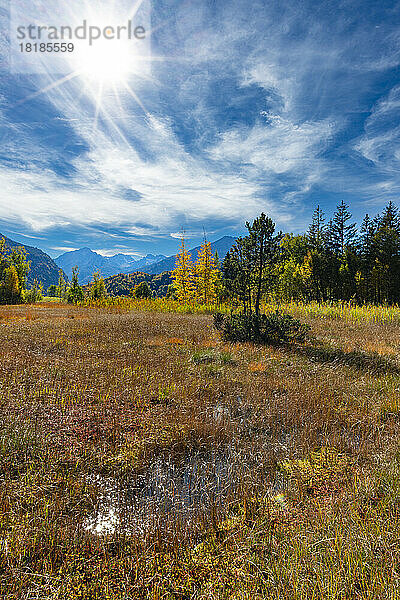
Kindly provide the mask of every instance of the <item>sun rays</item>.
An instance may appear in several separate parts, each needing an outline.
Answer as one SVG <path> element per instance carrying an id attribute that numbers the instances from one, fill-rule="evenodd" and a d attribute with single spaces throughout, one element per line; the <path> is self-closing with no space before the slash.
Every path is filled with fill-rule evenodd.
<path id="1" fill-rule="evenodd" d="M 149 9 L 146 0 L 137 0 L 133 8 L 127 2 L 124 10 L 120 2 L 105 6 L 94 1 L 86 0 L 86 2 L 74 4 L 65 9 L 65 14 L 57 16 L 61 21 L 71 23 L 67 30 L 72 30 L 81 23 L 87 23 L 101 31 L 101 37 L 91 40 L 80 38 L 74 41 L 74 51 L 63 55 L 62 70 L 54 70 L 52 61 L 60 57 L 50 57 L 46 54 L 37 57 L 42 67 L 45 65 L 46 84 L 17 102 L 22 104 L 44 95 L 50 96 L 57 90 L 61 90 L 66 85 L 74 83 L 68 91 L 75 103 L 79 98 L 86 101 L 85 111 L 92 122 L 94 131 L 103 123 L 111 127 L 127 143 L 126 138 L 116 120 L 124 117 L 126 99 L 133 100 L 143 113 L 148 117 L 148 112 L 137 88 L 154 81 L 151 71 L 152 58 L 150 44 L 151 35 Z M 130 32 L 140 30 L 140 39 L 134 39 Z M 117 40 L 110 36 L 117 31 L 119 35 Z M 154 60 L 161 61 L 163 57 L 155 57 Z M 49 57 L 48 66 L 46 61 Z"/>

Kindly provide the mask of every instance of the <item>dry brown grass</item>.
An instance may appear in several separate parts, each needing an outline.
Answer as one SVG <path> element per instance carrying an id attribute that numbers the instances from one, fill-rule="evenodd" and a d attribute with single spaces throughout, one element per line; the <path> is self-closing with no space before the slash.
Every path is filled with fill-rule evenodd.
<path id="1" fill-rule="evenodd" d="M 313 338 L 301 346 L 267 348 L 248 344 L 225 344 L 212 329 L 212 318 L 205 315 L 141 313 L 110 314 L 105 310 L 51 304 L 0 308 L 0 409 L 3 423 L 0 450 L 2 484 L 0 498 L 1 597 L 8 598 L 358 598 L 396 598 L 397 559 L 394 550 L 398 520 L 392 464 L 400 422 L 399 329 L 395 324 L 356 323 L 309 317 Z M 164 527 L 167 517 L 143 537 L 124 531 L 99 538 L 84 530 L 84 520 L 94 512 L 101 490 L 92 477 L 113 478 L 123 486 L 160 456 L 177 462 L 197 455 L 206 463 L 210 452 L 224 456 L 228 447 L 233 467 L 228 473 L 237 481 L 221 504 L 219 494 L 196 514 L 191 526 L 176 513 L 174 527 Z M 310 483 L 298 473 L 292 483 L 280 475 L 278 465 L 286 460 L 302 459 L 322 447 L 332 448 L 347 460 L 345 477 L 327 469 Z M 381 540 L 381 559 L 372 560 L 374 535 Z M 273 500 L 281 484 L 285 498 Z M 363 550 L 358 559 L 353 556 L 358 543 Z"/>

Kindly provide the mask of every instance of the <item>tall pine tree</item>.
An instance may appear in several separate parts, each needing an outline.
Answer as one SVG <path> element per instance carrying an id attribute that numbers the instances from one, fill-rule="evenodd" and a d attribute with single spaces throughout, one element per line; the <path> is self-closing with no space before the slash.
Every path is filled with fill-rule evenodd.
<path id="1" fill-rule="evenodd" d="M 324 222 L 325 221 L 324 214 L 319 205 L 318 205 L 313 214 L 312 221 L 309 227 L 307 235 L 308 243 L 311 249 L 314 250 L 320 251 L 323 247 L 325 227 Z"/>
<path id="2" fill-rule="evenodd" d="M 342 201 L 337 207 L 333 217 L 329 224 L 328 231 L 330 250 L 337 255 L 343 255 L 346 248 L 352 245 L 355 239 L 357 231 L 355 223 L 349 223 L 352 217 L 351 213 L 348 210 L 348 206 Z"/>
<path id="3" fill-rule="evenodd" d="M 254 304 L 256 316 L 260 311 L 260 304 L 263 296 L 268 290 L 273 288 L 276 271 L 275 267 L 280 253 L 280 244 L 282 237 L 281 232 L 274 236 L 275 224 L 271 218 L 262 213 L 259 217 L 254 220 L 252 224 L 246 221 L 246 227 L 248 231 L 248 236 L 247 236 L 250 254 L 252 282 L 254 288 L 255 300 Z"/>

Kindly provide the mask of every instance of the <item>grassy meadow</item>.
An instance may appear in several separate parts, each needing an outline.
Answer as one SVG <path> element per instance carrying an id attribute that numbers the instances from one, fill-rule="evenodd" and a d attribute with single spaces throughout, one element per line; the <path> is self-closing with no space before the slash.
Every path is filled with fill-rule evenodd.
<path id="1" fill-rule="evenodd" d="M 112 305 L 80 306 L 52 303 L 0 307 L 0 406 L 1 414 L 0 445 L 0 597 L 6 599 L 231 600 L 292 599 L 301 600 L 400 599 L 400 360 L 400 308 L 292 304 L 285 308 L 312 327 L 306 343 L 277 347 L 225 343 L 214 329 L 211 311 L 177 310 L 172 301 L 121 301 Z"/>

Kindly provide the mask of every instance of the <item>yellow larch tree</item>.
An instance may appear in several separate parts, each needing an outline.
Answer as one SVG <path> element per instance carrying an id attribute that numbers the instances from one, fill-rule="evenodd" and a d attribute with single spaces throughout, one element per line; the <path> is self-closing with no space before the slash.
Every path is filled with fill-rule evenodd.
<path id="1" fill-rule="evenodd" d="M 216 300 L 219 285 L 220 275 L 215 255 L 212 253 L 211 243 L 205 240 L 198 254 L 198 259 L 195 267 L 196 281 L 196 296 L 199 302 L 203 304 L 207 304 Z"/>
<path id="2" fill-rule="evenodd" d="M 14 265 L 10 265 L 4 272 L 4 288 L 3 293 L 6 299 L 11 303 L 15 303 L 19 300 L 21 292 L 20 287 L 17 270 Z"/>
<path id="3" fill-rule="evenodd" d="M 186 248 L 184 236 L 182 234 L 180 250 L 176 258 L 175 268 L 172 272 L 172 278 L 176 296 L 179 302 L 184 303 L 190 302 L 194 299 L 195 291 L 195 281 L 194 266 L 191 257 Z"/>

